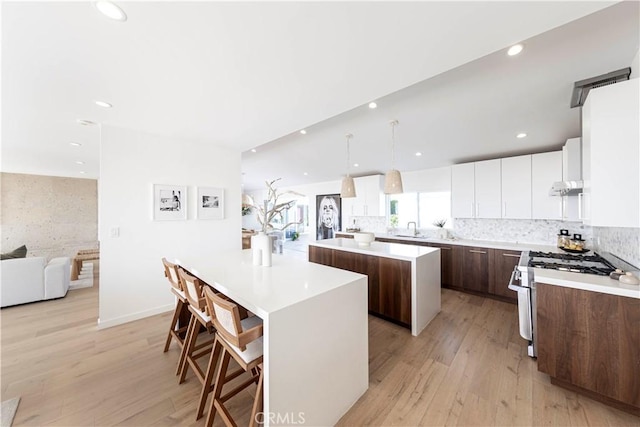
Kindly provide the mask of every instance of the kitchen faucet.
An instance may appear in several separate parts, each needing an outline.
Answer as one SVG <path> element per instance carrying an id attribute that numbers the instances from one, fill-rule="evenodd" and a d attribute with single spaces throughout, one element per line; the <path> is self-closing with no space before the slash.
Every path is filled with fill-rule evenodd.
<path id="1" fill-rule="evenodd" d="M 416 222 L 412 221 L 409 221 L 407 225 L 407 229 L 410 230 L 410 225 L 413 224 L 414 230 L 413 235 L 416 236 L 417 236 L 418 232 L 417 231 L 417 226 Z"/>

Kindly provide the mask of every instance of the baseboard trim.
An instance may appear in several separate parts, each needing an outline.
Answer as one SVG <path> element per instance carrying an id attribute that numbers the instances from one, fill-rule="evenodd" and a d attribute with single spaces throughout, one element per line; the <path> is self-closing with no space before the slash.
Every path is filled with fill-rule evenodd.
<path id="1" fill-rule="evenodd" d="M 175 304 L 170 304 L 166 305 L 157 307 L 147 310 L 103 321 L 99 317 L 97 327 L 99 330 L 108 328 L 131 322 L 137 320 L 159 314 L 169 311 L 175 310 Z"/>

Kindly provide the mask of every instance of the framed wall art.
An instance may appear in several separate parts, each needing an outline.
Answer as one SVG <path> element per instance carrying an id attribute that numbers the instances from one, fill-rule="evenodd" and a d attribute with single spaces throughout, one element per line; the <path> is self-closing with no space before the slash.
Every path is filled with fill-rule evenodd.
<path id="1" fill-rule="evenodd" d="M 335 237 L 335 233 L 341 231 L 341 199 L 340 194 L 331 194 L 327 195 L 316 195 L 317 221 L 317 240 L 330 239 Z"/>
<path id="2" fill-rule="evenodd" d="M 204 187 L 197 187 L 197 219 L 224 219 L 224 189 L 220 188 Z"/>
<path id="3" fill-rule="evenodd" d="M 187 220 L 187 186 L 153 184 L 153 220 Z"/>

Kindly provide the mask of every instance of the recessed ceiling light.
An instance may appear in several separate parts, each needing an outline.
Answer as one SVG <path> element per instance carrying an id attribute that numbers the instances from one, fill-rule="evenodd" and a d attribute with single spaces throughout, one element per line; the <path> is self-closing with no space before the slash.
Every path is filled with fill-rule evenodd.
<path id="1" fill-rule="evenodd" d="M 79 147 L 83 144 L 76 142 L 69 142 L 69 145 L 76 147 Z"/>
<path id="2" fill-rule="evenodd" d="M 308 132 L 304 129 L 303 129 L 299 131 L 301 132 L 300 133 L 304 135 Z"/>
<path id="3" fill-rule="evenodd" d="M 102 14 L 111 19 L 123 22 L 127 20 L 127 16 L 121 8 L 115 4 L 109 1 L 104 0 L 94 1 L 94 5 Z"/>
<path id="4" fill-rule="evenodd" d="M 373 102 L 370 102 L 369 105 L 368 105 L 370 109 L 374 109 L 377 108 L 377 103 Z"/>
<path id="5" fill-rule="evenodd" d="M 81 125 L 87 126 L 91 125 L 95 125 L 96 123 L 94 122 L 89 120 L 77 119 L 77 123 Z"/>
<path id="6" fill-rule="evenodd" d="M 515 136 L 520 139 L 521 139 L 526 137 L 527 135 L 527 134 L 523 132 L 524 133 L 519 133 Z"/>
<path id="7" fill-rule="evenodd" d="M 353 166 L 355 167 L 359 167 L 359 164 L 358 163 L 354 163 Z"/>
<path id="8" fill-rule="evenodd" d="M 104 108 L 112 108 L 112 104 L 109 103 L 104 101 L 96 100 L 95 103 L 97 105 Z"/>
<path id="9" fill-rule="evenodd" d="M 421 155 L 422 157 L 422 153 L 420 152 L 416 152 L 415 155 L 416 156 L 420 157 Z"/>
<path id="10" fill-rule="evenodd" d="M 78 172 L 81 174 L 85 174 L 87 172 L 83 171 Z"/>
<path id="11" fill-rule="evenodd" d="M 510 56 L 514 56 L 520 53 L 523 49 L 523 45 L 521 44 L 517 44 L 515 45 L 510 47 L 507 53 Z"/>
<path id="12" fill-rule="evenodd" d="M 306 172 L 303 173 L 304 176 L 308 176 L 308 173 Z"/>
<path id="13" fill-rule="evenodd" d="M 82 165 L 86 162 L 80 161 L 76 161 L 75 163 L 79 165 Z"/>
<path id="14" fill-rule="evenodd" d="M 250 150 L 252 151 L 250 152 L 256 153 L 257 151 L 255 148 Z"/>

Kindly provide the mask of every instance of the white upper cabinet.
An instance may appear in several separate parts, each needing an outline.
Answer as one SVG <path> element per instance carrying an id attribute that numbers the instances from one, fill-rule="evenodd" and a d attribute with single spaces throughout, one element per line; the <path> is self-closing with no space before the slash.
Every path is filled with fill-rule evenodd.
<path id="1" fill-rule="evenodd" d="M 532 219 L 532 155 L 525 155 L 523 156 L 511 157 L 501 159 L 501 178 L 502 200 L 502 218 L 515 219 Z M 548 187 L 552 186 L 549 183 Z"/>
<path id="2" fill-rule="evenodd" d="M 453 218 L 475 218 L 475 199 L 474 195 L 475 191 L 474 167 L 474 163 L 453 165 L 451 169 L 451 214 Z"/>
<path id="3" fill-rule="evenodd" d="M 451 185 L 452 217 L 457 218 L 501 218 L 501 182 L 500 159 L 454 165 L 451 170 Z"/>
<path id="4" fill-rule="evenodd" d="M 380 175 L 374 175 L 370 176 L 360 177 L 354 179 L 357 198 L 348 198 L 342 199 L 342 213 L 345 220 L 350 221 L 353 216 L 386 216 L 385 201 L 385 196 L 383 193 L 383 184 L 384 176 Z M 353 224 L 349 223 L 349 227 Z"/>
<path id="5" fill-rule="evenodd" d="M 499 159 L 475 162 L 475 218 L 501 218 L 502 214 L 501 201 L 501 159 Z"/>
<path id="6" fill-rule="evenodd" d="M 563 219 L 563 197 L 557 196 L 550 196 L 549 191 L 553 183 L 563 180 L 563 158 L 562 151 L 534 154 L 531 157 L 531 196 L 532 218 L 537 219 L 552 219 L 559 220 Z"/>
<path id="7" fill-rule="evenodd" d="M 584 222 L 595 226 L 620 227 L 640 227 L 640 170 L 639 166 L 640 152 L 640 79 L 635 79 L 614 84 L 591 90 L 583 107 L 583 178 L 585 189 L 583 198 L 582 214 Z"/>

